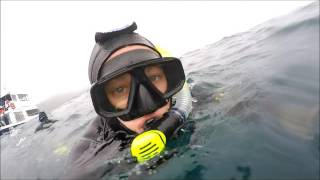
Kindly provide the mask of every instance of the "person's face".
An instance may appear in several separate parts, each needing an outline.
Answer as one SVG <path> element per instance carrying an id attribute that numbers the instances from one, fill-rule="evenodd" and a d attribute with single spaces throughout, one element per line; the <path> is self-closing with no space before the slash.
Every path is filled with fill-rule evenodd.
<path id="1" fill-rule="evenodd" d="M 128 72 L 122 75 L 111 80 L 105 87 L 105 92 L 110 103 L 117 109 L 125 109 L 127 106 L 131 83 L 132 77 Z M 165 112 L 169 111 L 170 103 L 168 103 L 154 112 L 132 120 L 128 121 L 124 121 L 119 118 L 120 122 L 124 125 L 129 129 L 135 132 L 140 133 L 144 131 L 144 126 L 145 122 L 151 119 L 156 118 L 161 118 Z M 144 72 L 149 79 L 157 89 L 161 92 L 166 92 L 168 85 L 166 77 L 162 69 L 158 64 L 153 66 L 145 67 Z M 133 46 L 128 46 L 120 49 L 113 54 L 109 59 L 111 60 L 115 57 L 119 55 L 133 50 L 142 49 L 148 49 L 153 52 L 153 50 L 147 47 L 139 45 L 131 45 Z"/>

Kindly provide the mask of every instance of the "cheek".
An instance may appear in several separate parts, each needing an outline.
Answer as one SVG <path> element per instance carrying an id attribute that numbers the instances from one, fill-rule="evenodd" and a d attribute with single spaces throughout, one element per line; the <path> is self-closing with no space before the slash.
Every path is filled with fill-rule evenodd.
<path id="1" fill-rule="evenodd" d="M 129 121 L 121 121 L 121 123 L 131 130 L 135 131 L 135 132 L 139 133 L 143 132 L 144 124 L 145 121 L 143 117 L 142 117 Z"/>
<path id="2" fill-rule="evenodd" d="M 112 103 L 115 108 L 118 109 L 125 109 L 127 106 L 127 99 L 123 99 L 121 100 L 117 101 L 119 102 L 115 101 L 116 102 Z"/>
<path id="3" fill-rule="evenodd" d="M 117 109 L 123 109 L 127 108 L 128 98 L 129 94 L 128 93 L 124 95 L 120 96 L 119 96 L 112 95 L 112 93 L 108 93 L 108 92 L 109 91 L 105 90 L 107 101 L 109 101 L 111 105 Z"/>
<path id="4" fill-rule="evenodd" d="M 115 105 L 116 101 L 113 97 L 114 96 L 112 96 L 106 92 L 105 92 L 107 95 L 106 99 L 107 98 L 106 100 L 110 102 L 112 104 L 110 105 Z"/>
<path id="5" fill-rule="evenodd" d="M 162 81 L 160 84 L 160 88 L 159 88 L 162 93 L 165 93 L 167 90 L 167 82 L 166 81 Z"/>
<path id="6" fill-rule="evenodd" d="M 170 102 L 167 103 L 167 104 L 156 111 L 155 113 L 157 117 L 162 117 L 164 113 L 168 112 L 168 111 L 170 107 Z"/>
<path id="7" fill-rule="evenodd" d="M 161 79 L 161 80 L 154 82 L 153 83 L 156 88 L 162 93 L 165 93 L 167 90 L 167 83 L 166 79 Z"/>

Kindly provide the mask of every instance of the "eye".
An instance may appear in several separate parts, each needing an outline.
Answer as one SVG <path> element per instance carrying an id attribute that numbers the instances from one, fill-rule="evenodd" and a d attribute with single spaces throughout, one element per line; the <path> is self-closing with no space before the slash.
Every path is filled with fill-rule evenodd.
<path id="1" fill-rule="evenodd" d="M 114 89 L 113 92 L 118 94 L 125 93 L 126 88 L 122 87 L 118 87 Z"/>
<path id="2" fill-rule="evenodd" d="M 157 81 L 161 79 L 161 76 L 159 75 L 151 75 L 153 76 L 149 76 L 149 79 L 152 81 Z"/>

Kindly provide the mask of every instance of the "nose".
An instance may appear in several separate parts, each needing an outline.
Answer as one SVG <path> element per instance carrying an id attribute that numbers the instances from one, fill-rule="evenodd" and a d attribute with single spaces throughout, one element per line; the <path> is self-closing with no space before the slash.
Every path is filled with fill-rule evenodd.
<path id="1" fill-rule="evenodd" d="M 153 112 L 158 109 L 160 103 L 163 101 L 161 97 L 154 92 L 150 91 L 142 84 L 140 84 L 138 90 L 139 95 L 138 96 L 137 103 L 137 107 L 139 107 L 139 109 L 143 111 L 143 112 L 140 113 L 149 113 Z"/>

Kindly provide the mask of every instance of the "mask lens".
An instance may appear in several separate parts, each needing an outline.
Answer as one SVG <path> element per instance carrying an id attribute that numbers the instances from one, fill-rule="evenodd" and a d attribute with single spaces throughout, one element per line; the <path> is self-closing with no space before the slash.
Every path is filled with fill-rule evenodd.
<path id="1" fill-rule="evenodd" d="M 144 72 L 147 77 L 152 84 L 162 93 L 166 93 L 168 88 L 168 85 L 167 78 L 162 67 L 162 65 L 152 65 L 145 67 Z"/>
<path id="2" fill-rule="evenodd" d="M 106 99 L 114 109 L 116 111 L 120 111 L 126 109 L 128 105 L 128 101 L 131 87 L 131 84 L 132 78 L 130 73 L 124 73 L 126 74 L 122 74 L 108 81 L 104 84 L 104 90 Z"/>
<path id="3" fill-rule="evenodd" d="M 183 85 L 185 80 L 184 71 L 182 66 L 180 62 L 176 59 L 165 59 L 167 60 L 161 62 L 157 64 L 153 64 L 145 67 L 144 72 L 148 79 L 157 90 L 166 98 L 168 98 L 179 91 Z"/>

